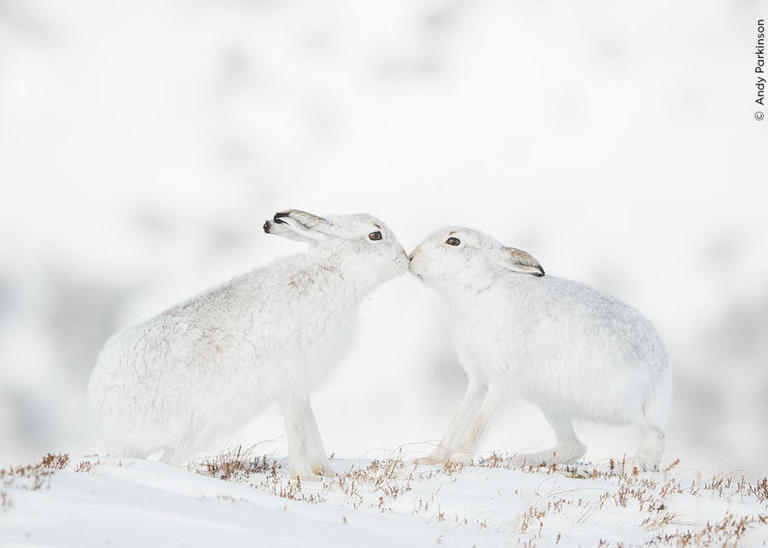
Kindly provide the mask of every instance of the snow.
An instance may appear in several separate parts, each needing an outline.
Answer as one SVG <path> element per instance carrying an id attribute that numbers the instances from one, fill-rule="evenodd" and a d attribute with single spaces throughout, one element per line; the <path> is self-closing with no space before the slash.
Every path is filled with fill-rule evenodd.
<path id="1" fill-rule="evenodd" d="M 317 2 L 138 0 L 133 2 L 0 0 L 0 447 L 0 468 L 55 449 L 70 451 L 73 458 L 35 490 L 33 479 L 4 476 L 0 485 L 0 546 L 304 545 L 491 545 L 510 543 L 596 545 L 599 538 L 636 544 L 721 522 L 730 510 L 737 517 L 766 514 L 765 500 L 733 484 L 722 493 L 703 488 L 713 475 L 739 469 L 754 481 L 768 473 L 768 367 L 768 254 L 765 173 L 766 124 L 753 120 L 753 47 L 761 3 L 724 0 L 626 3 L 457 1 Z M 100 451 L 82 395 L 96 355 L 108 336 L 233 275 L 299 249 L 262 233 L 259 226 L 275 211 L 295 207 L 323 213 L 369 211 L 388 222 L 408 250 L 439 225 L 472 225 L 534 254 L 550 273 L 586 282 L 633 304 L 657 324 L 669 348 L 678 383 L 665 463 L 680 455 L 684 462 L 668 473 L 640 475 L 659 484 L 650 490 L 666 507 L 658 513 L 615 498 L 628 482 L 614 476 L 575 480 L 563 471 L 551 473 L 476 467 L 449 474 L 405 465 L 383 484 L 360 483 L 361 500 L 330 484 L 302 484 L 302 497 L 323 496 L 322 504 L 279 497 L 266 473 L 222 480 L 150 462 L 91 456 L 92 470 L 79 473 L 77 452 Z M 363 459 L 333 459 L 338 472 L 369 467 L 373 457 L 390 458 L 397 446 L 418 457 L 414 444 L 440 438 L 467 382 L 456 360 L 436 298 L 415 280 L 404 276 L 379 289 L 363 307 L 358 344 L 336 377 L 312 399 L 327 449 Z M 536 451 L 552 445 L 552 434 L 538 409 L 517 401 L 485 441 L 483 450 Z M 282 420 L 273 408 L 235 433 L 224 433 L 210 451 L 260 442 L 259 451 L 284 456 Z M 616 426 L 576 424 L 594 462 L 634 449 L 637 437 Z M 740 544 L 761 544 L 768 534 L 759 522 L 746 530 Z M 569 501 L 538 520 L 524 517 L 562 499 Z M 728 522 L 709 539 L 718 546 L 737 527 Z M 682 493 L 659 494 L 668 478 L 680 481 Z M 395 498 L 381 491 L 391 485 L 412 488 Z"/>
<path id="2" fill-rule="evenodd" d="M 764 546 L 768 537 L 768 484 L 718 477 L 708 479 L 695 470 L 682 470 L 676 462 L 666 464 L 671 470 L 640 474 L 606 462 L 554 469 L 524 470 L 512 468 L 497 454 L 475 460 L 474 466 L 421 467 L 396 453 L 385 460 L 333 458 L 336 477 L 298 483 L 283 476 L 285 461 L 266 458 L 216 457 L 181 468 L 149 461 L 91 455 L 0 473 L 0 546 L 145 546 L 373 546 L 492 546 L 503 545 L 632 546 L 686 542 L 702 546 L 739 542 L 739 546 Z"/>
<path id="3" fill-rule="evenodd" d="M 138 0 L 132 2 L 5 0 L 0 6 L 0 467 L 27 460 L 44 451 L 100 452 L 82 392 L 106 337 L 204 289 L 300 248 L 261 233 L 261 223 L 277 210 L 297 207 L 320 213 L 367 211 L 385 220 L 409 250 L 436 227 L 458 223 L 483 229 L 509 244 L 532 252 L 552 274 L 576 279 L 628 301 L 656 323 L 670 351 L 677 384 L 667 455 L 708 469 L 704 476 L 739 469 L 756 478 L 768 474 L 768 367 L 768 224 L 764 161 L 767 124 L 753 120 L 753 47 L 760 2 L 649 0 L 643 3 L 418 0 L 321 2 Z M 409 276 L 382 286 L 363 307 L 358 344 L 335 379 L 315 395 L 313 403 L 326 448 L 346 456 L 440 438 L 467 382 L 455 357 L 436 296 Z M 483 450 L 536 451 L 552 445 L 552 433 L 537 408 L 516 402 L 484 444 Z M 621 428 L 576 424 L 592 461 L 633 450 L 638 438 Z M 281 418 L 274 408 L 211 447 L 210 451 L 284 436 Z"/>

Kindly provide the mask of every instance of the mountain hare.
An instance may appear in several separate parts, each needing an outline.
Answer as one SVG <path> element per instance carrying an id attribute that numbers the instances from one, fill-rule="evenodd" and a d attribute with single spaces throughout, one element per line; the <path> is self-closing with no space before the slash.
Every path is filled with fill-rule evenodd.
<path id="1" fill-rule="evenodd" d="M 410 271 L 438 292 L 449 308 L 453 340 L 459 358 L 470 381 L 463 400 L 438 447 L 422 462 L 430 464 L 451 460 L 469 460 L 493 412 L 504 399 L 517 392 L 540 407 L 556 435 L 557 445 L 548 451 L 517 457 L 518 464 L 567 463 L 576 461 L 587 452 L 571 427 L 572 418 L 639 425 L 643 430 L 643 442 L 636 456 L 638 466 L 651 469 L 658 465 L 663 449 L 671 396 L 672 378 L 664 346 L 652 324 L 634 309 L 616 299 L 580 283 L 547 275 L 531 254 L 505 246 L 485 234 L 471 229 L 456 227 L 438 231 L 421 243 L 410 256 Z"/>
<path id="2" fill-rule="evenodd" d="M 264 232 L 311 244 L 307 252 L 290 256 L 236 278 L 168 310 L 142 324 L 114 335 L 105 345 L 89 381 L 89 399 L 110 451 L 129 456 L 143 457 L 162 450 L 161 460 L 176 462 L 205 447 L 212 435 L 233 430 L 277 400 L 286 425 L 291 477 L 332 473 L 310 404 L 310 393 L 331 374 L 352 343 L 361 298 L 380 284 L 407 271 L 408 260 L 405 252 L 385 223 L 365 214 L 321 217 L 297 209 L 277 213 L 264 224 Z"/>

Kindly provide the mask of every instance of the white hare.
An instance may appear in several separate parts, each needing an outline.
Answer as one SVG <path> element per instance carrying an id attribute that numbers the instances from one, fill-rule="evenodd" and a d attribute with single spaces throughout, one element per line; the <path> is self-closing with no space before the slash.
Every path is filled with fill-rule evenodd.
<path id="1" fill-rule="evenodd" d="M 502 401 L 518 393 L 540 407 L 556 435 L 557 445 L 548 451 L 517 457 L 518 464 L 567 463 L 578 460 L 587 451 L 572 429 L 572 418 L 623 424 L 637 424 L 643 429 L 643 440 L 635 462 L 646 469 L 657 466 L 662 455 L 671 397 L 672 377 L 664 346 L 652 324 L 633 308 L 605 294 L 580 283 L 547 275 L 534 258 L 522 250 L 506 247 L 489 236 L 472 229 L 457 227 L 440 230 L 426 239 L 411 253 L 410 271 L 438 292 L 449 308 L 453 342 L 469 380 L 467 391 L 439 446 L 422 462 L 427 464 L 453 460 L 469 461 L 492 413 Z"/>
<path id="2" fill-rule="evenodd" d="M 123 455 L 143 457 L 162 450 L 162 460 L 176 462 L 205 447 L 212 435 L 233 430 L 277 400 L 286 426 L 291 476 L 304 477 L 332 473 L 310 405 L 310 394 L 330 374 L 352 344 L 360 299 L 380 284 L 407 271 L 408 257 L 392 233 L 382 222 L 366 214 L 320 217 L 303 211 L 291 210 L 275 214 L 264 226 L 264 231 L 311 244 L 307 252 L 290 256 L 236 278 L 168 310 L 142 324 L 114 335 L 105 345 L 89 381 L 89 398 L 109 450 Z"/>

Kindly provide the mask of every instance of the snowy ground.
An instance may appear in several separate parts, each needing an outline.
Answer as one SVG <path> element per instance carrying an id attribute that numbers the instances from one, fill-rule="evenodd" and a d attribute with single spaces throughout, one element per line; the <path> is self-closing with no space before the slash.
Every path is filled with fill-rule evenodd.
<path id="1" fill-rule="evenodd" d="M 409 251 L 440 225 L 474 226 L 534 255 L 550 274 L 578 280 L 627 301 L 655 322 L 669 350 L 677 384 L 667 453 L 715 471 L 744 470 L 759 478 L 768 474 L 768 343 L 768 190 L 764 182 L 768 122 L 753 119 L 755 19 L 768 15 L 765 1 L 702 0 L 624 2 L 405 0 L 369 2 L 339 1 L 0 0 L 0 467 L 30 460 L 47 451 L 100 452 L 83 393 L 97 354 L 109 336 L 230 277 L 301 249 L 297 244 L 262 234 L 261 224 L 276 211 L 294 207 L 322 213 L 369 212 L 386 221 Z M 461 398 L 467 381 L 455 356 L 438 297 L 412 277 L 404 276 L 381 287 L 363 307 L 357 345 L 333 379 L 312 398 L 325 446 L 345 455 L 440 437 Z M 544 449 L 554 441 L 543 415 L 533 407 L 510 410 L 509 427 L 490 434 L 485 448 L 525 452 Z M 213 449 L 284 435 L 281 417 L 274 409 Z M 594 461 L 616 453 L 615 430 L 575 425 Z"/>
<path id="2" fill-rule="evenodd" d="M 181 469 L 149 461 L 92 456 L 86 458 L 48 455 L 41 463 L 0 471 L 0 546 L 432 546 L 561 545 L 565 546 L 714 545 L 764 546 L 768 538 L 768 480 L 752 483 L 732 477 L 705 477 L 672 461 L 659 473 L 638 473 L 609 463 L 533 471 L 509 468 L 504 458 L 493 455 L 476 461 L 474 466 L 426 467 L 396 456 L 382 460 L 333 459 L 337 477 L 311 482 L 291 481 L 283 473 L 286 463 L 265 458 L 219 457 Z"/>

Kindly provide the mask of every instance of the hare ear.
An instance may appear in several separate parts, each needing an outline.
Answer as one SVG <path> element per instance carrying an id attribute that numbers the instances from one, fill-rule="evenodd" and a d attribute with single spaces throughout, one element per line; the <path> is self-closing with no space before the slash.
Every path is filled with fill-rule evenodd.
<path id="1" fill-rule="evenodd" d="M 300 210 L 289 210 L 275 213 L 272 220 L 267 220 L 264 225 L 263 228 L 266 233 L 280 236 L 297 241 L 314 243 L 327 239 L 329 235 L 328 231 L 329 227 L 329 223 L 325 218 Z"/>
<path id="2" fill-rule="evenodd" d="M 504 259 L 502 263 L 505 268 L 515 272 L 531 274 L 538 277 L 544 276 L 545 272 L 543 268 L 535 258 L 526 252 L 522 250 L 510 247 L 503 247 Z"/>

